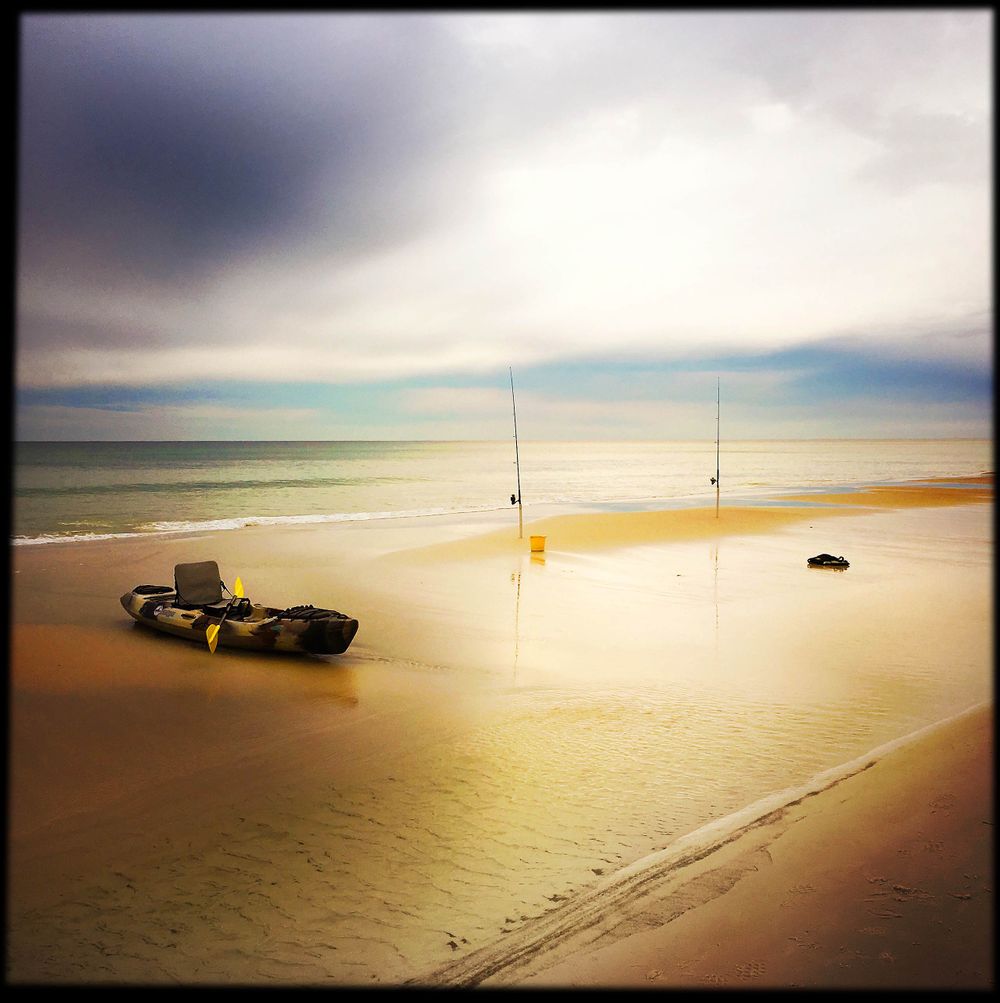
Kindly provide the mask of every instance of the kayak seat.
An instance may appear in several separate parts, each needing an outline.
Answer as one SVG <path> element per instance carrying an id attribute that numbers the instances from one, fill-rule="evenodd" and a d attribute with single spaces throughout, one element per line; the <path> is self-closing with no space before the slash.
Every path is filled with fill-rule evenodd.
<path id="1" fill-rule="evenodd" d="M 189 608 L 202 608 L 229 604 L 223 598 L 222 583 L 217 562 L 213 561 L 176 564 L 174 574 L 177 606 Z"/>

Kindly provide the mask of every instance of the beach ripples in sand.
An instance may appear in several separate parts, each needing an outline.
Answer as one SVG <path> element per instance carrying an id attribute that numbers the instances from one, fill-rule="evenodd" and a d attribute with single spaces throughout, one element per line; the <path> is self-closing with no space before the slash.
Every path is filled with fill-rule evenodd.
<path id="1" fill-rule="evenodd" d="M 20 917 L 14 941 L 35 941 L 33 974 L 40 979 L 68 979 L 106 956 L 106 971 L 123 980 L 399 982 L 519 930 L 641 855 L 661 849 L 708 818 L 723 816 L 787 782 L 790 758 L 806 776 L 831 760 L 829 741 L 839 742 L 846 754 L 859 740 L 851 706 L 775 715 L 773 706 L 718 707 L 696 699 L 647 691 L 627 700 L 620 694 L 514 693 L 499 715 L 444 742 L 413 749 L 386 774 L 324 790 L 301 782 L 227 811 L 215 841 L 167 852 L 141 877 L 124 870 L 107 881 L 78 888 L 77 899 L 93 912 L 84 936 L 74 935 L 80 906 L 64 905 Z"/>

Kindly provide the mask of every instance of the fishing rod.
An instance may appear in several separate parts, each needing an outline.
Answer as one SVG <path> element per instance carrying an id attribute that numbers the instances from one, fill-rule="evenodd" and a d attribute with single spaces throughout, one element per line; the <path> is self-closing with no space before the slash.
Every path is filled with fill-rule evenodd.
<path id="1" fill-rule="evenodd" d="M 519 528 L 519 539 L 523 538 L 523 512 L 521 498 L 521 490 L 519 470 L 519 461 L 516 416 L 516 405 L 514 395 L 514 390 L 512 370 L 509 366 L 510 379 L 512 398 L 513 419 L 515 450 L 515 458 L 517 473 L 517 495 L 511 494 L 511 504 L 518 504 Z"/>
<path id="2" fill-rule="evenodd" d="M 720 464 L 720 399 L 719 378 L 717 378 L 717 437 L 716 441 L 717 447 L 717 457 L 716 475 L 710 478 L 711 484 L 716 487 L 716 518 L 719 518 L 719 486 Z"/>

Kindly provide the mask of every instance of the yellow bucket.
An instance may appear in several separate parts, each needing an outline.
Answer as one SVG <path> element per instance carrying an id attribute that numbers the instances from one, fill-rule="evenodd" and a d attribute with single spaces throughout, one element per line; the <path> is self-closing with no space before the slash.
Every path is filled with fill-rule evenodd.
<path id="1" fill-rule="evenodd" d="M 530 538 L 530 547 L 531 551 L 537 553 L 544 552 L 546 537 L 543 535 L 532 535 Z"/>

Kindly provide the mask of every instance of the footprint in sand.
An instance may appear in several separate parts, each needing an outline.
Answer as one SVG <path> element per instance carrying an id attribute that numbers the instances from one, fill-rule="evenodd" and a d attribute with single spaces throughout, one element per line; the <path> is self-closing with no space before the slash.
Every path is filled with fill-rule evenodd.
<path id="1" fill-rule="evenodd" d="M 736 970 L 737 975 L 740 979 L 747 980 L 755 979 L 761 977 L 765 971 L 765 966 L 762 962 L 756 961 L 738 964 Z"/>
<path id="2" fill-rule="evenodd" d="M 859 930 L 860 933 L 872 936 L 880 936 L 885 935 L 886 929 L 882 927 L 866 927 Z"/>
<path id="3" fill-rule="evenodd" d="M 797 936 L 792 935 L 789 939 L 794 942 L 797 947 L 814 950 L 819 948 L 819 946 L 816 942 L 802 940 Z"/>
<path id="4" fill-rule="evenodd" d="M 896 960 L 894 956 L 890 951 L 884 951 L 879 954 L 879 959 L 888 963 L 892 963 Z"/>
<path id="5" fill-rule="evenodd" d="M 893 898 L 898 902 L 905 902 L 930 899 L 932 896 L 925 890 L 900 884 L 893 884 L 892 887 Z"/>
<path id="6" fill-rule="evenodd" d="M 726 983 L 726 979 L 723 975 L 716 973 L 710 973 L 702 976 L 701 981 L 711 985 L 723 985 Z"/>
<path id="7" fill-rule="evenodd" d="M 663 973 L 657 969 L 653 969 L 646 973 L 646 979 L 650 981 L 654 981 L 660 977 Z"/>

